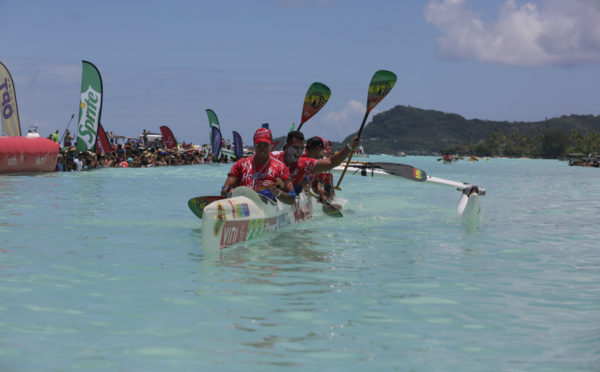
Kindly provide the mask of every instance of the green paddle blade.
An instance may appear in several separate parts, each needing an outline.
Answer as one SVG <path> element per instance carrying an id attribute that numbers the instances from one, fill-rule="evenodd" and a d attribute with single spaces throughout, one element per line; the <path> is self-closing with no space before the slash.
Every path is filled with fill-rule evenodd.
<path id="1" fill-rule="evenodd" d="M 397 76 L 392 72 L 385 70 L 379 70 L 374 75 L 369 86 L 367 102 L 367 109 L 360 128 L 357 133 L 357 137 L 360 138 L 370 112 L 391 90 L 394 86 L 397 80 Z M 349 157 L 344 170 L 335 187 L 336 190 L 341 190 L 340 185 L 352 157 L 354 153 L 352 152 Z"/>
<path id="2" fill-rule="evenodd" d="M 188 201 L 188 206 L 193 213 L 199 218 L 201 219 L 203 215 L 203 211 L 206 206 L 214 201 L 223 199 L 223 196 L 202 196 L 193 198 Z"/>
<path id="3" fill-rule="evenodd" d="M 374 75 L 372 79 L 369 87 L 367 103 L 367 112 L 371 111 L 393 88 L 397 80 L 397 76 L 393 72 L 385 70 L 378 70 Z"/>
<path id="4" fill-rule="evenodd" d="M 297 130 L 300 130 L 303 124 L 307 121 L 325 106 L 331 95 L 331 90 L 327 86 L 323 84 L 318 82 L 314 82 L 309 88 L 305 97 L 304 103 L 302 111 L 301 122 Z"/>
<path id="5" fill-rule="evenodd" d="M 323 204 L 323 208 L 322 209 L 325 214 L 331 217 L 341 218 L 344 216 L 343 215 L 339 208 L 337 207 L 333 204 L 327 201 L 326 200 Z"/>

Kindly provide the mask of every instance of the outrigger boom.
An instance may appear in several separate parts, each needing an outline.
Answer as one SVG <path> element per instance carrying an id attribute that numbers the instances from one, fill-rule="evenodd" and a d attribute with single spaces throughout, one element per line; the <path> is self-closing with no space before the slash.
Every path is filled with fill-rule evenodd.
<path id="1" fill-rule="evenodd" d="M 485 189 L 481 187 L 468 183 L 463 183 L 430 176 L 424 171 L 409 165 L 396 163 L 378 162 L 359 162 L 357 161 L 348 163 L 347 172 L 354 175 L 358 175 L 368 177 L 385 177 L 398 179 L 398 177 L 418 182 L 423 182 L 453 187 L 462 192 L 462 194 L 457 211 L 457 215 L 466 223 L 475 223 L 479 221 L 481 211 L 479 197 L 486 194 Z M 346 163 L 342 164 L 331 171 L 337 173 L 342 173 L 346 167 Z"/>

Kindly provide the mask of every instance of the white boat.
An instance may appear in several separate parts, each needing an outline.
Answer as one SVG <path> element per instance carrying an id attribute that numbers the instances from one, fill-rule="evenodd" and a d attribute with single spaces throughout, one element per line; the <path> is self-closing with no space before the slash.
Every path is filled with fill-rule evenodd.
<path id="1" fill-rule="evenodd" d="M 225 147 L 226 148 L 221 148 L 220 153 L 221 151 L 221 155 L 225 155 L 230 159 L 235 156 L 234 155 L 234 151 L 233 149 L 229 149 Z M 243 155 L 244 157 L 248 157 L 252 155 L 252 149 L 245 147 L 243 149 Z M 206 154 L 207 154 L 211 153 L 211 149 L 210 145 L 204 145 L 203 148 Z"/>
<path id="2" fill-rule="evenodd" d="M 28 132 L 26 137 L 29 138 L 36 138 L 40 137 L 38 130 L 38 126 L 29 126 Z"/>
<path id="3" fill-rule="evenodd" d="M 481 218 L 481 207 L 479 197 L 486 194 L 485 189 L 469 183 L 458 182 L 430 176 L 423 171 L 409 165 L 396 163 L 372 162 L 355 162 L 351 161 L 347 168 L 346 173 L 352 175 L 356 175 L 368 177 L 383 177 L 397 179 L 405 179 L 420 182 L 453 187 L 460 191 L 462 195 L 457 210 L 457 216 L 466 224 L 478 223 Z M 346 161 L 339 166 L 332 169 L 331 172 L 339 174 L 343 173 L 346 166 Z"/>
<path id="4" fill-rule="evenodd" d="M 234 244 L 255 238 L 267 232 L 278 230 L 291 224 L 301 222 L 310 219 L 317 203 L 315 199 L 305 192 L 298 194 L 295 205 L 289 205 L 279 202 L 275 202 L 259 194 L 247 187 L 238 187 L 233 190 L 232 197 L 215 200 L 211 202 L 204 197 L 191 199 L 188 203 L 193 213 L 202 218 L 202 243 L 205 254 L 227 248 Z"/>

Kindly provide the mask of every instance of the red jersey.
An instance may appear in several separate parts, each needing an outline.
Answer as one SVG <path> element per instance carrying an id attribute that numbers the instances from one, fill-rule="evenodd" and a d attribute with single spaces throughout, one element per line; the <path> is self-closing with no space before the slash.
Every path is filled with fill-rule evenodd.
<path id="1" fill-rule="evenodd" d="M 299 158 L 298 162 L 288 166 L 293 185 L 297 185 L 307 176 L 311 175 L 317 163 L 317 159 L 313 159 L 303 156 Z M 271 154 L 271 157 L 278 160 L 283 163 L 284 161 L 285 152 L 281 151 L 281 152 Z"/>
<path id="2" fill-rule="evenodd" d="M 239 186 L 246 186 L 255 189 L 261 187 L 267 179 L 276 182 L 276 179 L 279 178 L 284 181 L 290 178 L 290 172 L 283 162 L 273 158 L 270 158 L 266 164 L 256 164 L 254 161 L 254 155 L 248 158 L 241 158 L 232 166 L 229 174 L 240 179 Z"/>
<path id="3" fill-rule="evenodd" d="M 323 184 L 328 184 L 326 183 L 333 184 L 333 174 L 331 173 L 321 173 L 319 174 L 311 177 L 310 180 L 310 181 L 314 180 L 315 177 L 317 177 L 318 181 L 319 182 Z"/>

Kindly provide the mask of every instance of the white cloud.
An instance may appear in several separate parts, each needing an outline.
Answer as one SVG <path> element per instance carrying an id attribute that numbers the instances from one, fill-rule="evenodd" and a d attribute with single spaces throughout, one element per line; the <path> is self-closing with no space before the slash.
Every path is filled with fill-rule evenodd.
<path id="1" fill-rule="evenodd" d="M 324 116 L 323 121 L 327 123 L 334 124 L 341 124 L 345 126 L 353 119 L 360 116 L 365 114 L 366 108 L 363 104 L 357 101 L 350 100 L 344 110 L 337 112 L 330 112 Z"/>
<path id="2" fill-rule="evenodd" d="M 332 138 L 344 138 L 354 132 L 358 131 L 362 122 L 366 109 L 365 104 L 351 99 L 343 110 L 338 112 L 328 112 L 321 120 L 324 127 L 328 128 L 328 135 Z M 376 109 L 372 109 L 367 120 L 367 124 L 379 111 Z"/>
<path id="3" fill-rule="evenodd" d="M 600 64 L 600 0 L 539 0 L 539 6 L 530 1 L 518 6 L 517 0 L 506 0 L 502 6 L 495 22 L 487 23 L 482 20 L 480 14 L 466 7 L 467 0 L 431 0 L 424 11 L 426 20 L 433 24 L 443 32 L 444 36 L 438 38 L 438 51 L 440 56 L 455 59 L 472 59 L 486 62 L 520 66 L 569 66 L 583 64 Z"/>

